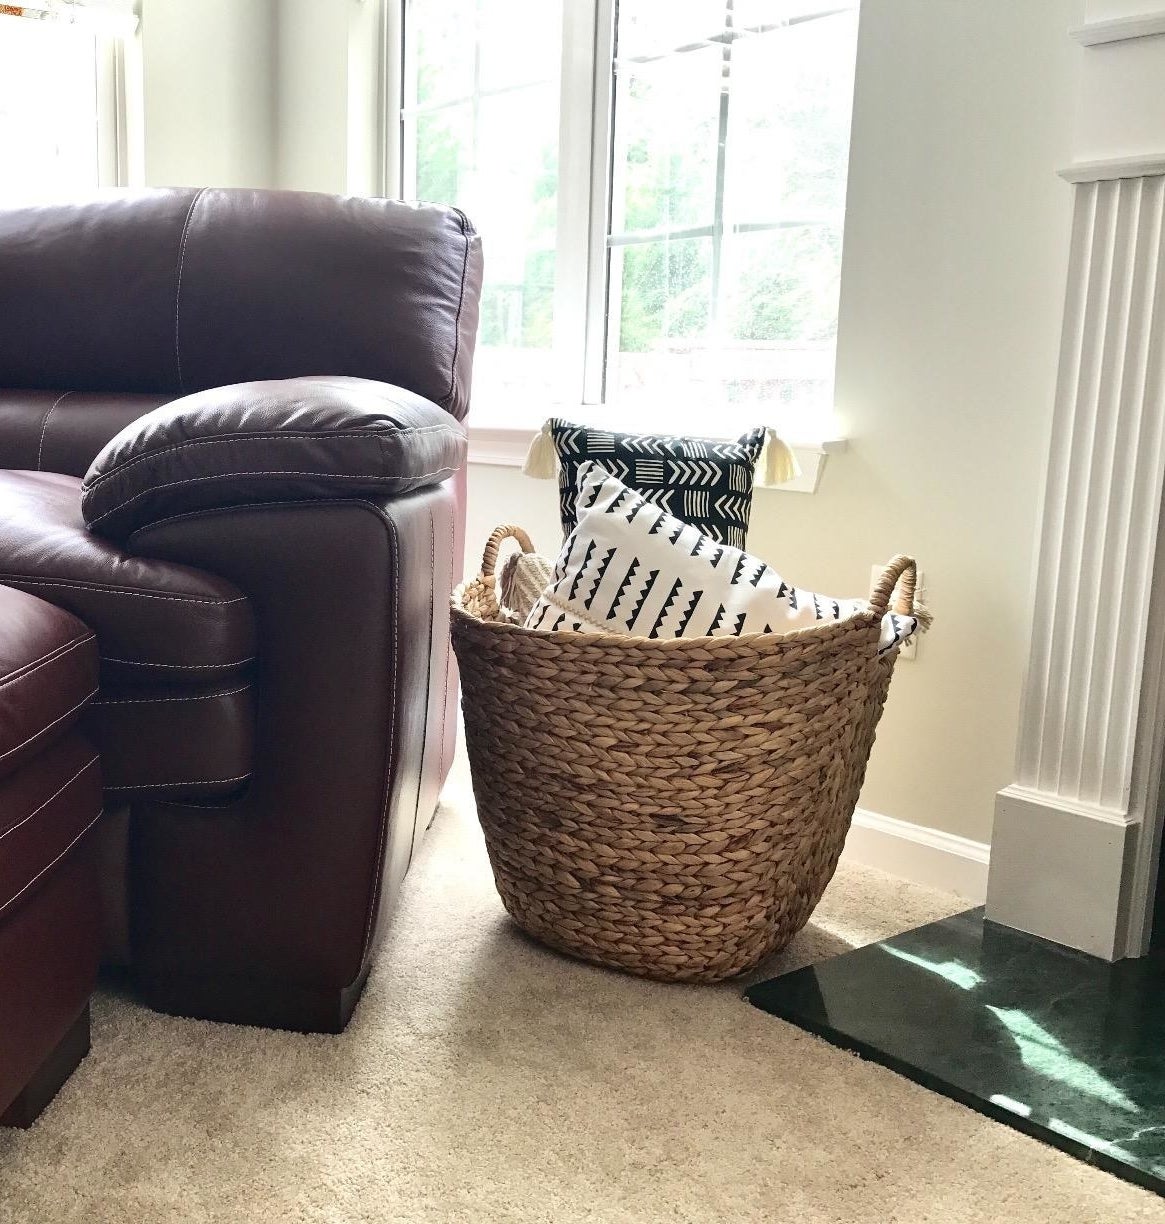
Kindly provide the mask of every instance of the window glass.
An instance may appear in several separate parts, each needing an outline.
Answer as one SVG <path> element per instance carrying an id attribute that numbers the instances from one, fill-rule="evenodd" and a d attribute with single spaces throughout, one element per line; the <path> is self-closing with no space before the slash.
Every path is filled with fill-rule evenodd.
<path id="1" fill-rule="evenodd" d="M 561 397 L 561 378 L 553 359 L 558 200 L 559 79 L 562 48 L 562 4 L 553 0 L 413 0 L 406 11 L 406 86 L 403 112 L 405 195 L 462 207 L 484 239 L 485 268 L 474 384 L 474 402 L 488 415 L 491 405 L 506 404 L 511 421 L 522 415 L 524 404 L 544 416 L 548 405 Z"/>
<path id="2" fill-rule="evenodd" d="M 97 187 L 99 173 L 96 50 L 94 33 L 65 24 L 0 15 L 0 199 L 7 202 L 72 194 Z"/>
<path id="3" fill-rule="evenodd" d="M 729 413 L 809 426 L 831 410 L 843 221 L 857 23 L 854 11 L 822 16 L 782 2 L 716 0 L 664 5 L 655 0 L 619 0 L 616 30 L 613 183 L 607 266 L 609 277 L 604 397 L 640 417 L 661 411 L 707 415 L 710 403 Z M 636 237 L 636 229 L 682 231 Z"/>

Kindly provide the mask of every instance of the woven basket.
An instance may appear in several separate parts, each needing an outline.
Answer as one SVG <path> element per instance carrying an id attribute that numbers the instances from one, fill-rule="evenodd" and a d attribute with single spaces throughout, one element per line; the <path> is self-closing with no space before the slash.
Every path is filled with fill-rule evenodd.
<path id="1" fill-rule="evenodd" d="M 896 612 L 914 611 L 915 562 L 900 555 L 887 566 L 864 613 L 790 633 L 663 640 L 583 633 L 532 631 L 500 621 L 493 575 L 501 542 L 511 537 L 532 550 L 522 529 L 504 525 L 491 534 L 479 577 L 453 593 L 452 635 L 462 678 L 465 730 L 478 811 L 499 893 L 512 918 L 536 939 L 581 959 L 666 981 L 715 981 L 739 974 L 786 945 L 807 921 L 834 872 L 851 821 L 891 675 L 895 655 L 877 656 L 881 619 L 897 589 Z"/>

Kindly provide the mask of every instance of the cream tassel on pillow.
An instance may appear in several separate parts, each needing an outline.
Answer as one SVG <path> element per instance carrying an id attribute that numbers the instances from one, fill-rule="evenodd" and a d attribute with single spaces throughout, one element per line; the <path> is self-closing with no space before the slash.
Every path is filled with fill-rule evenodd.
<path id="1" fill-rule="evenodd" d="M 549 421 L 547 421 L 532 441 L 522 470 L 528 476 L 545 479 L 553 478 L 556 473 L 556 452 Z"/>
<path id="2" fill-rule="evenodd" d="M 756 470 L 755 484 L 760 487 L 773 487 L 798 478 L 802 473 L 792 449 L 779 437 L 774 429 L 768 428 Z"/>

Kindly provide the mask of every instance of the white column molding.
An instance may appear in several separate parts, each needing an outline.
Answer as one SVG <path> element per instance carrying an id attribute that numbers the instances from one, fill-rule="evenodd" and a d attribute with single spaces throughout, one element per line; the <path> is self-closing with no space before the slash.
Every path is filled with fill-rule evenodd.
<path id="1" fill-rule="evenodd" d="M 1136 874 L 1139 833 L 1155 827 L 1156 781 L 1137 759 L 1146 752 L 1143 706 L 1146 668 L 1155 677 L 1158 660 L 1147 656 L 1165 461 L 1165 176 L 1083 182 L 1077 185 L 1059 377 L 1041 528 L 1032 645 L 1021 719 L 1015 784 L 998 795 L 987 917 L 1111 959 L 1141 941 L 1141 932 L 1128 929 Z"/>
<path id="2" fill-rule="evenodd" d="M 1157 36 L 1165 34 L 1165 9 L 1130 16 L 1090 21 L 1070 29 L 1070 36 L 1084 46 L 1093 47 Z"/>
<path id="3" fill-rule="evenodd" d="M 1165 174 L 1165 154 L 1106 159 L 1090 162 L 1077 162 L 1059 171 L 1061 177 L 1071 183 L 1087 183 L 1128 178 L 1144 178 Z"/>

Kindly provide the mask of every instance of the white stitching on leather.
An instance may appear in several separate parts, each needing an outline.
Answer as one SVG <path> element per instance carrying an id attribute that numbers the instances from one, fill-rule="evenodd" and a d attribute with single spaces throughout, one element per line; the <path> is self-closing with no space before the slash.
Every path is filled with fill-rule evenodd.
<path id="1" fill-rule="evenodd" d="M 6 902 L 0 906 L 0 915 L 17 902 L 47 874 L 55 868 L 57 864 L 61 862 L 100 819 L 104 814 L 103 808 L 69 844 L 63 851 L 52 860 L 43 870 L 39 872 L 18 892 Z"/>
<path id="2" fill-rule="evenodd" d="M 247 596 L 242 596 L 227 600 L 217 600 L 191 595 L 165 595 L 142 591 L 136 588 L 115 588 L 96 583 L 74 582 L 22 575 L 0 574 L 0 582 L 16 585 L 34 585 L 86 591 L 99 594 L 119 595 L 139 599 L 153 599 L 176 602 L 194 603 L 207 606 L 224 607 L 247 601 Z"/>
<path id="3" fill-rule="evenodd" d="M 37 471 L 43 470 L 42 464 L 43 460 L 43 452 L 49 420 L 57 407 L 73 392 L 69 391 L 62 394 L 50 407 L 46 413 L 43 420 L 38 449 L 37 464 Z"/>
<path id="4" fill-rule="evenodd" d="M 451 642 L 447 640 L 446 645 L 448 652 L 445 671 L 445 679 L 442 708 L 442 733 L 440 742 L 439 765 L 439 780 L 438 801 L 440 794 L 440 787 L 444 785 L 445 765 L 444 753 L 448 737 L 444 722 L 448 712 L 449 685 L 453 667 L 454 657 Z M 450 591 L 452 591 L 455 582 L 457 506 L 451 506 L 450 522 Z"/>
<path id="5" fill-rule="evenodd" d="M 395 716 L 398 692 L 399 666 L 399 647 L 400 593 L 399 570 L 400 537 L 395 522 L 388 516 L 380 513 L 383 522 L 388 526 L 393 545 L 393 625 L 392 690 L 389 708 L 390 712 L 381 816 L 374 881 L 370 896 L 361 959 L 361 964 L 368 955 L 383 872 L 392 773 L 395 760 Z"/>
<path id="6" fill-rule="evenodd" d="M 41 804 L 20 821 L 10 827 L 0 834 L 0 841 L 4 840 L 7 836 L 25 825 L 66 790 L 84 773 L 99 761 L 99 755 L 95 755 L 56 791 Z"/>
<path id="7" fill-rule="evenodd" d="M 208 507 L 167 516 L 138 527 L 125 539 L 127 543 L 131 542 L 139 535 L 165 525 L 196 518 L 209 517 L 246 510 L 264 510 L 323 506 L 332 507 L 362 507 L 380 515 L 376 505 L 363 498 L 339 498 L 317 497 L 269 502 L 250 502 L 224 506 Z"/>
<path id="8" fill-rule="evenodd" d="M 443 400 L 451 402 L 456 391 L 456 365 L 460 348 L 460 324 L 465 298 L 465 291 L 468 269 L 469 254 L 472 243 L 472 238 L 468 228 L 468 219 L 464 213 L 456 209 L 464 242 L 463 263 L 461 275 L 459 299 L 454 324 L 454 344 L 451 362 L 450 387 Z"/>
<path id="9" fill-rule="evenodd" d="M 372 473 L 347 475 L 329 473 L 296 471 L 228 472 L 183 479 L 156 485 L 141 491 L 88 522 L 88 526 L 92 528 L 114 514 L 120 513 L 140 499 L 164 490 L 194 483 L 205 483 L 216 480 L 246 478 L 279 477 L 307 477 L 330 480 L 374 480 L 378 482 L 393 481 L 423 481 L 439 476 L 443 479 L 459 469 L 443 467 L 437 470 L 417 475 L 412 474 L 387 476 Z"/>
<path id="10" fill-rule="evenodd" d="M 431 585 L 430 604 L 430 637 L 425 680 L 425 716 L 422 722 L 421 743 L 412 834 L 409 840 L 409 867 L 412 863 L 417 839 L 417 825 L 424 786 L 425 769 L 432 688 L 432 662 L 437 601 L 434 581 Z M 430 573 L 436 575 L 436 526 L 431 503 L 427 508 L 430 527 Z"/>
<path id="11" fill-rule="evenodd" d="M 183 227 L 177 268 L 175 302 L 175 317 L 174 332 L 177 379 L 179 394 L 183 392 L 183 383 L 180 354 L 180 333 L 179 329 L 180 311 L 180 298 L 183 269 L 190 227 L 195 207 L 206 189 L 202 188 L 197 191 L 192 200 Z"/>
<path id="12" fill-rule="evenodd" d="M 179 702 L 191 702 L 216 700 L 251 691 L 253 686 L 248 684 L 229 691 L 192 696 L 176 697 L 142 698 L 134 698 L 101 700 L 92 702 L 94 707 L 102 707 L 132 704 L 155 704 Z"/>
<path id="13" fill-rule="evenodd" d="M 256 656 L 249 656 L 240 660 L 223 663 L 214 663 L 198 665 L 187 665 L 172 663 L 149 661 L 136 661 L 117 658 L 103 654 L 101 662 L 114 663 L 129 666 L 154 668 L 168 670 L 211 670 L 238 667 L 254 661 Z"/>
<path id="14" fill-rule="evenodd" d="M 95 688 L 76 705 L 58 718 L 43 726 L 35 733 L 20 743 L 0 754 L 0 762 L 41 737 L 82 708 L 99 690 Z"/>
<path id="15" fill-rule="evenodd" d="M 91 631 L 84 636 L 74 639 L 35 660 L 30 664 L 25 665 L 16 672 L 10 674 L 0 680 L 0 688 L 20 680 L 84 644 L 95 640 L 95 636 Z"/>
<path id="16" fill-rule="evenodd" d="M 251 440 L 314 440 L 322 438 L 332 440 L 356 439 L 363 440 L 370 438 L 382 439 L 399 437 L 407 439 L 422 434 L 435 432 L 449 434 L 464 441 L 468 438 L 466 432 L 451 425 L 440 424 L 427 426 L 401 427 L 390 430 L 372 430 L 357 432 L 351 430 L 290 432 L 279 430 L 250 433 L 238 432 L 213 438 L 184 441 L 138 455 L 97 476 L 91 483 L 84 482 L 82 488 L 87 494 L 112 477 L 121 475 L 138 464 L 178 451 L 213 445 L 228 444 Z"/>
<path id="17" fill-rule="evenodd" d="M 175 781 L 167 780 L 146 784 L 138 784 L 126 786 L 110 786 L 105 789 L 112 791 L 121 791 L 147 789 L 152 790 L 163 790 L 179 786 L 204 786 L 217 785 L 232 782 L 244 781 L 251 777 L 250 772 L 245 774 L 221 779 Z"/>

